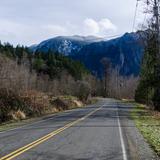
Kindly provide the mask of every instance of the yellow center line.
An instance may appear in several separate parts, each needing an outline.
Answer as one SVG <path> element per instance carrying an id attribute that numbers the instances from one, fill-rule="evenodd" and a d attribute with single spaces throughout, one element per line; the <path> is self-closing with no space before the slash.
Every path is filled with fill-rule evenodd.
<path id="1" fill-rule="evenodd" d="M 89 116 L 93 114 L 97 111 L 101 109 L 103 107 L 100 107 L 96 109 L 85 116 L 81 118 L 77 119 L 77 120 L 70 123 L 69 123 L 63 127 L 60 128 L 40 138 L 34 141 L 33 142 L 26 145 L 12 152 L 1 158 L 0 159 L 1 160 L 10 160 L 29 150 L 44 142 L 58 134 L 67 129 L 80 122 L 84 120 L 89 117 Z"/>

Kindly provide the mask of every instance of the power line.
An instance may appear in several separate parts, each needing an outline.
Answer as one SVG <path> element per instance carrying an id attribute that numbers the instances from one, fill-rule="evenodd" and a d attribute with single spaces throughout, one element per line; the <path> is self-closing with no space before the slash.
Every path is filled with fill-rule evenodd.
<path id="1" fill-rule="evenodd" d="M 136 5 L 135 11 L 134 14 L 133 24 L 132 28 L 132 32 L 134 32 L 136 19 L 137 15 L 138 6 L 139 2 L 139 0 L 137 0 Z"/>
<path id="2" fill-rule="evenodd" d="M 141 25 L 141 30 L 143 30 L 144 29 L 147 17 L 147 10 L 144 15 L 143 23 Z M 148 11 L 148 6 L 147 9 Z"/>
<path id="3" fill-rule="evenodd" d="M 147 17 L 147 11 L 144 16 L 144 21 L 143 19 L 142 27 L 144 27 Z"/>

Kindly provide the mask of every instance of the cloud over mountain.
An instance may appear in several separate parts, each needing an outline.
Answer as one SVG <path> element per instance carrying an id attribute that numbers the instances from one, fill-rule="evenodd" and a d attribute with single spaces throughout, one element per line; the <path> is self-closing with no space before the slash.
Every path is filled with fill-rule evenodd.
<path id="1" fill-rule="evenodd" d="M 63 35 L 67 36 L 76 35 L 81 35 L 86 36 L 92 34 L 98 36 L 105 37 L 113 35 L 117 35 L 125 33 L 126 31 L 130 32 L 132 29 L 132 23 L 133 19 L 134 7 L 132 7 L 136 5 L 136 0 L 123 0 L 119 1 L 115 0 L 110 1 L 102 0 L 80 0 L 82 1 L 71 0 L 65 1 L 67 0 L 28 0 L 24 1 L 20 0 L 1 0 L 0 11 L 0 29 L 1 41 L 4 42 L 8 41 L 15 45 L 19 43 L 25 45 L 30 45 L 36 43 L 38 43 L 44 39 L 49 39 L 47 38 Z M 143 18 L 144 17 L 140 16 L 138 22 L 142 22 Z"/>
<path id="2" fill-rule="evenodd" d="M 107 18 L 104 18 L 98 21 L 93 20 L 95 19 L 88 18 L 84 20 L 85 33 L 87 33 L 93 35 L 102 36 L 106 35 L 108 32 L 112 32 L 112 33 L 117 31 L 117 27 Z"/>

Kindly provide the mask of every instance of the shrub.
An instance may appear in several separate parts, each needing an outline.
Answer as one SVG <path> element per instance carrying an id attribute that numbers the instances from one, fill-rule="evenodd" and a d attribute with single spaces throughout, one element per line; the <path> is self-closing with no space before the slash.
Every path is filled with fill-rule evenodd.
<path id="1" fill-rule="evenodd" d="M 27 117 L 25 116 L 37 116 L 41 115 L 45 113 L 49 110 L 50 106 L 49 98 L 46 94 L 39 92 L 35 91 L 31 91 L 20 93 L 19 94 L 11 90 L 4 89 L 0 89 L 0 121 L 3 122 L 7 120 L 13 119 L 17 120 L 18 119 L 23 119 Z"/>

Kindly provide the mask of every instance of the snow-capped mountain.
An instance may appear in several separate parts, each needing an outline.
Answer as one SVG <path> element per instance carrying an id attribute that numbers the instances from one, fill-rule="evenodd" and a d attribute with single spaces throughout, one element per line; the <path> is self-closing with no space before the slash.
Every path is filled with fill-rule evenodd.
<path id="1" fill-rule="evenodd" d="M 91 36 L 86 37 L 80 36 L 61 36 L 57 37 L 44 41 L 37 45 L 30 47 L 33 51 L 41 51 L 46 52 L 50 50 L 56 51 L 72 58 L 80 61 L 93 73 L 99 77 L 103 76 L 103 74 L 104 70 L 101 61 L 104 58 L 109 58 L 114 67 L 118 66 L 121 74 L 126 75 L 132 75 L 132 74 L 136 76 L 139 75 L 141 62 L 143 56 L 144 48 L 144 43 L 142 43 L 142 38 L 145 34 L 142 32 L 139 32 L 135 33 L 127 33 L 120 37 L 111 40 L 107 40 Z"/>
<path id="2" fill-rule="evenodd" d="M 34 51 L 39 50 L 41 51 L 46 52 L 49 50 L 58 51 L 56 52 L 62 53 L 67 56 L 69 55 L 73 55 L 75 53 L 79 52 L 83 47 L 84 46 L 90 44 L 94 42 L 97 42 L 102 40 L 103 39 L 92 36 L 87 36 L 87 37 L 75 35 L 76 36 L 60 36 L 50 39 L 44 41 L 37 45 L 34 45 L 29 48 Z"/>

